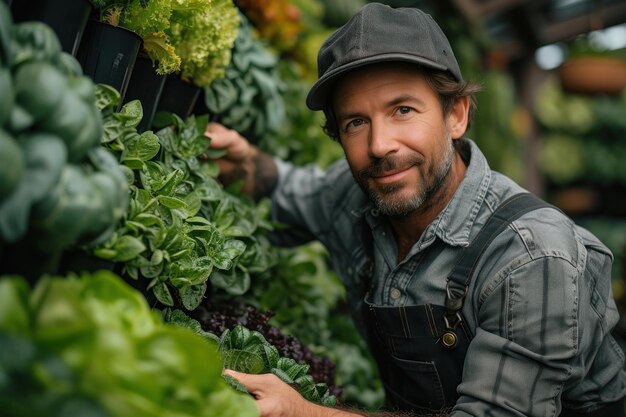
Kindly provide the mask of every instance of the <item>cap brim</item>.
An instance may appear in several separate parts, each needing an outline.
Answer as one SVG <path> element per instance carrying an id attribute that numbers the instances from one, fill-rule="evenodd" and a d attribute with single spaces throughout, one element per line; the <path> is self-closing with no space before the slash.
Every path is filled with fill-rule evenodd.
<path id="1" fill-rule="evenodd" d="M 353 61 L 347 64 L 332 70 L 323 75 L 311 88 L 307 96 L 306 101 L 307 106 L 312 110 L 322 110 L 326 107 L 330 91 L 335 81 L 347 72 L 366 65 L 384 62 L 405 62 L 412 63 L 443 71 L 449 70 L 448 68 L 440 64 L 425 58 L 412 55 L 395 53 L 382 54 L 361 59 L 362 60 Z"/>

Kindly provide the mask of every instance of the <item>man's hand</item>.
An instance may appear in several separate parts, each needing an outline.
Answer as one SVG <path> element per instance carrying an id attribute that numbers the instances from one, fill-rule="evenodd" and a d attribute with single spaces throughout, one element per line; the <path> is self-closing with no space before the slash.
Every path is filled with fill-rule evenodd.
<path id="1" fill-rule="evenodd" d="M 263 153 L 249 142 L 237 132 L 218 123 L 212 122 L 207 125 L 204 135 L 210 138 L 210 148 L 224 150 L 227 154 L 217 160 L 220 170 L 220 180 L 227 185 L 239 180 L 244 182 L 242 191 L 258 199 L 271 193 L 277 182 L 277 168 L 270 156 Z"/>
<path id="2" fill-rule="evenodd" d="M 218 123 L 210 122 L 205 129 L 205 136 L 210 137 L 210 147 L 214 149 L 226 151 L 226 155 L 217 160 L 220 170 L 220 175 L 227 180 L 245 179 L 245 175 L 244 166 L 252 157 L 254 151 L 252 145 L 236 131 L 228 128 Z"/>
<path id="3" fill-rule="evenodd" d="M 230 370 L 224 372 L 236 379 L 245 386 L 252 395 L 256 398 L 261 417 L 357 417 L 358 415 L 330 408 L 319 406 L 304 399 L 297 391 L 273 374 L 248 374 L 237 372 Z"/>

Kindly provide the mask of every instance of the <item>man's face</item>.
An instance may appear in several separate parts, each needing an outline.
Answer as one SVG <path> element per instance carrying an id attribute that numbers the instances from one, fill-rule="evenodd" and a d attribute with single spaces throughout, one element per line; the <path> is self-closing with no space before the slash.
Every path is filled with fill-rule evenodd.
<path id="1" fill-rule="evenodd" d="M 410 66 L 395 63 L 375 65 L 351 72 L 337 83 L 333 101 L 339 129 L 340 141 L 356 181 L 369 196 L 382 214 L 390 216 L 403 216 L 418 209 L 445 184 L 446 177 L 455 158 L 451 135 L 448 131 L 441 104 L 436 93 L 429 85 L 423 75 Z"/>

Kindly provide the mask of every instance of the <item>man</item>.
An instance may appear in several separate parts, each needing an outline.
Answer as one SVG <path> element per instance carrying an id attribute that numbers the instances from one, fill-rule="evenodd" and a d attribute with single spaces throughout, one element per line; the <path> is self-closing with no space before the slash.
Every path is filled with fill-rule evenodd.
<path id="1" fill-rule="evenodd" d="M 206 128 L 213 147 L 228 151 L 220 163 L 224 180 L 245 179 L 244 189 L 254 196 L 271 195 L 274 218 L 290 227 L 275 237 L 278 244 L 295 245 L 316 239 L 325 244 L 345 287 L 354 319 L 377 361 L 389 408 L 394 412 L 464 416 L 624 416 L 623 398 L 626 393 L 626 375 L 623 370 L 624 355 L 609 333 L 619 317 L 611 293 L 611 255 L 607 248 L 556 209 L 531 196 L 511 180 L 491 170 L 476 144 L 464 137 L 474 110 L 477 85 L 464 81 L 448 40 L 431 17 L 416 9 L 368 4 L 323 44 L 318 56 L 319 78 L 306 98 L 309 108 L 326 112 L 326 131 L 342 145 L 346 158 L 324 172 L 312 167 L 298 168 L 263 154 L 235 132 L 215 123 Z M 249 375 L 231 372 L 257 398 L 261 416 L 351 416 L 359 414 L 314 405 L 303 400 L 296 391 L 271 375 Z"/>

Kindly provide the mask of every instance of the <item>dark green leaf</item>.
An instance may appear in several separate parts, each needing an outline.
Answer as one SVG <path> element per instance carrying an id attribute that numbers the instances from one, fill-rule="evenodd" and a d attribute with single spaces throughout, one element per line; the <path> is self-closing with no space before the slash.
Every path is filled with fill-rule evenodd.
<path id="1" fill-rule="evenodd" d="M 179 289 L 179 293 L 184 307 L 188 310 L 192 310 L 196 309 L 201 302 L 204 297 L 206 290 L 206 282 L 201 284 L 193 285 L 183 287 Z"/>
<path id="2" fill-rule="evenodd" d="M 231 369 L 239 372 L 243 372 L 253 374 L 260 374 L 265 368 L 265 364 L 261 356 L 253 352 L 237 349 L 234 349 L 223 352 L 224 365 L 227 369 Z"/>
<path id="3" fill-rule="evenodd" d="M 153 292 L 158 301 L 165 305 L 169 306 L 173 306 L 174 302 L 168 287 L 164 282 L 160 282 L 152 287 Z"/>
<path id="4" fill-rule="evenodd" d="M 245 293 L 250 287 L 250 277 L 248 272 L 240 268 L 234 268 L 229 271 L 214 270 L 210 277 L 210 281 L 215 287 L 224 289 L 229 293 L 235 295 L 240 295 Z"/>
<path id="5" fill-rule="evenodd" d="M 281 369 L 277 368 L 272 368 L 271 372 L 287 384 L 293 384 L 294 380 L 290 377 L 288 373 Z"/>

